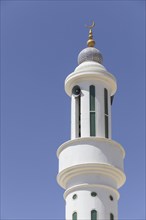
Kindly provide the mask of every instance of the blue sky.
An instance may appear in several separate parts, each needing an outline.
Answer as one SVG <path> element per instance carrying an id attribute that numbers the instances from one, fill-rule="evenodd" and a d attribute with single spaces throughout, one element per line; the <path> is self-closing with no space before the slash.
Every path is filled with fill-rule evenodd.
<path id="1" fill-rule="evenodd" d="M 122 144 L 126 152 L 125 165 L 125 170 L 127 178 L 126 184 L 120 190 L 121 196 L 119 202 L 119 219 L 132 220 L 145 219 L 145 132 L 144 128 L 145 118 L 145 7 L 144 1 L 71 1 L 40 1 L 1 1 L 1 219 L 64 219 L 65 213 L 65 205 L 63 197 L 64 190 L 59 187 L 56 181 L 56 177 L 58 170 L 58 161 L 56 155 L 57 148 L 64 142 L 70 139 L 70 99 L 64 92 L 64 79 L 77 67 L 77 57 L 79 52 L 86 47 L 88 32 L 84 25 L 92 20 L 96 23 L 93 33 L 97 48 L 101 51 L 104 59 L 104 66 L 116 77 L 118 84 L 118 90 L 115 96 L 112 108 L 112 127 L 113 139 Z"/>

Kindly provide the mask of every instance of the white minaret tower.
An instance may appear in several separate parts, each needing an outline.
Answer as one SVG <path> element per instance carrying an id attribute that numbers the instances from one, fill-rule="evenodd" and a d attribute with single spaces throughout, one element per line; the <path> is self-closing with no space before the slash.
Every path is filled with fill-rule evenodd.
<path id="1" fill-rule="evenodd" d="M 87 42 L 88 47 L 81 51 L 78 57 L 78 65 L 74 71 L 65 79 L 65 91 L 71 98 L 71 140 L 64 143 L 57 149 L 57 154 L 59 161 L 59 170 L 57 178 L 59 185 L 65 189 L 64 198 L 66 202 L 66 220 L 111 220 L 118 219 L 118 203 L 119 195 L 118 190 L 124 183 L 126 178 L 123 169 L 123 160 L 125 156 L 125 152 L 122 146 L 111 138 L 111 107 L 113 98 L 117 88 L 116 80 L 114 76 L 106 70 L 102 63 L 103 60 L 100 51 L 94 48 L 94 42 L 92 34 L 94 23 L 89 27 L 89 38 Z"/>

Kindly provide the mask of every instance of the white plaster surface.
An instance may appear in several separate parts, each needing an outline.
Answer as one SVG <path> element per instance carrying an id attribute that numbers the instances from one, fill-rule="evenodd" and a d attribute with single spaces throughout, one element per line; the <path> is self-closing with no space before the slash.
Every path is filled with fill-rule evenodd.
<path id="1" fill-rule="evenodd" d="M 82 164 L 91 163 L 108 164 L 120 169 L 121 170 L 123 170 L 123 156 L 124 158 L 123 152 L 119 146 L 111 142 L 106 141 L 106 139 L 90 138 L 88 140 L 83 138 L 79 138 L 78 141 L 66 142 L 66 144 L 64 150 L 62 145 L 62 152 L 60 148 L 59 159 L 59 172 L 71 166 Z"/>
<path id="2" fill-rule="evenodd" d="M 73 212 L 77 212 L 77 220 L 91 220 L 91 210 L 97 210 L 97 220 L 110 220 L 110 213 L 114 214 L 114 219 L 118 219 L 118 202 L 119 196 L 117 189 L 123 185 L 125 181 L 123 162 L 125 156 L 125 152 L 121 145 L 111 139 L 112 128 L 111 127 L 111 106 L 110 99 L 115 93 L 117 89 L 117 85 L 115 77 L 107 71 L 103 65 L 93 61 L 87 61 L 80 64 L 65 80 L 65 90 L 68 95 L 71 96 L 71 140 L 66 142 L 59 147 L 57 154 L 59 161 L 59 170 L 57 178 L 58 183 L 66 190 L 64 195 L 66 202 L 66 220 L 72 220 L 72 216 Z M 96 124 L 96 137 L 90 137 L 90 114 L 89 91 L 90 85 L 94 85 L 96 93 L 95 98 Z M 77 99 L 72 94 L 72 88 L 76 85 L 80 86 L 81 90 L 81 137 L 78 139 L 78 129 L 79 125 L 78 105 Z M 104 88 L 108 89 L 108 105 L 109 135 L 109 139 L 105 139 L 105 124 L 104 101 Z M 97 193 L 97 197 L 92 197 L 91 194 L 93 191 Z M 72 196 L 77 193 L 77 199 L 73 200 Z M 112 195 L 114 199 L 112 202 L 108 196 Z"/>
<path id="3" fill-rule="evenodd" d="M 91 210 L 95 209 L 97 212 L 98 219 L 102 220 L 106 220 L 110 219 L 110 213 L 113 213 L 116 220 L 118 216 L 117 209 L 117 203 L 118 203 L 117 199 L 116 194 L 112 191 L 103 187 L 93 187 L 91 188 L 90 186 L 85 189 L 75 191 L 69 194 L 66 198 L 66 219 L 68 220 L 72 220 L 72 214 L 75 212 L 77 212 L 78 218 L 80 220 L 91 220 Z M 97 196 L 96 197 L 92 197 L 91 194 L 91 192 L 96 192 L 97 194 Z M 77 196 L 77 197 L 74 201 L 72 197 L 75 193 Z M 109 197 L 111 195 L 112 195 L 114 199 L 112 202 Z"/>

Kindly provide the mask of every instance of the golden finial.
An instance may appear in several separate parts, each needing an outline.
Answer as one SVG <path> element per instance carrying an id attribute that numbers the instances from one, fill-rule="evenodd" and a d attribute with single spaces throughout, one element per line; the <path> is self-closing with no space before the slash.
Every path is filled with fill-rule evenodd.
<path id="1" fill-rule="evenodd" d="M 86 25 L 87 28 L 89 28 L 89 34 L 87 44 L 88 47 L 94 47 L 95 43 L 95 41 L 93 39 L 92 29 L 95 25 L 95 23 L 93 20 L 92 25 L 88 26 Z"/>

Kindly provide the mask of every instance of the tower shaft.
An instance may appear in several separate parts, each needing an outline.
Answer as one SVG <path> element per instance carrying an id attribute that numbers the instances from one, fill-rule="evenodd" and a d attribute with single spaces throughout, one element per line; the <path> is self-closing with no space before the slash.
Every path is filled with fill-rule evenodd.
<path id="1" fill-rule="evenodd" d="M 118 190 L 125 182 L 125 176 L 123 168 L 123 161 L 125 156 L 125 152 L 122 146 L 118 143 L 111 139 L 112 137 L 111 112 L 111 106 L 112 100 L 117 88 L 116 80 L 114 76 L 108 72 L 102 64 L 102 56 L 96 48 L 89 48 L 82 50 L 78 57 L 79 65 L 65 80 L 65 91 L 71 98 L 71 139 L 60 146 L 57 151 L 57 155 L 59 160 L 59 170 L 57 178 L 59 185 L 65 189 L 64 198 L 66 202 L 66 220 L 111 220 L 118 219 L 118 203 L 119 195 Z"/>

